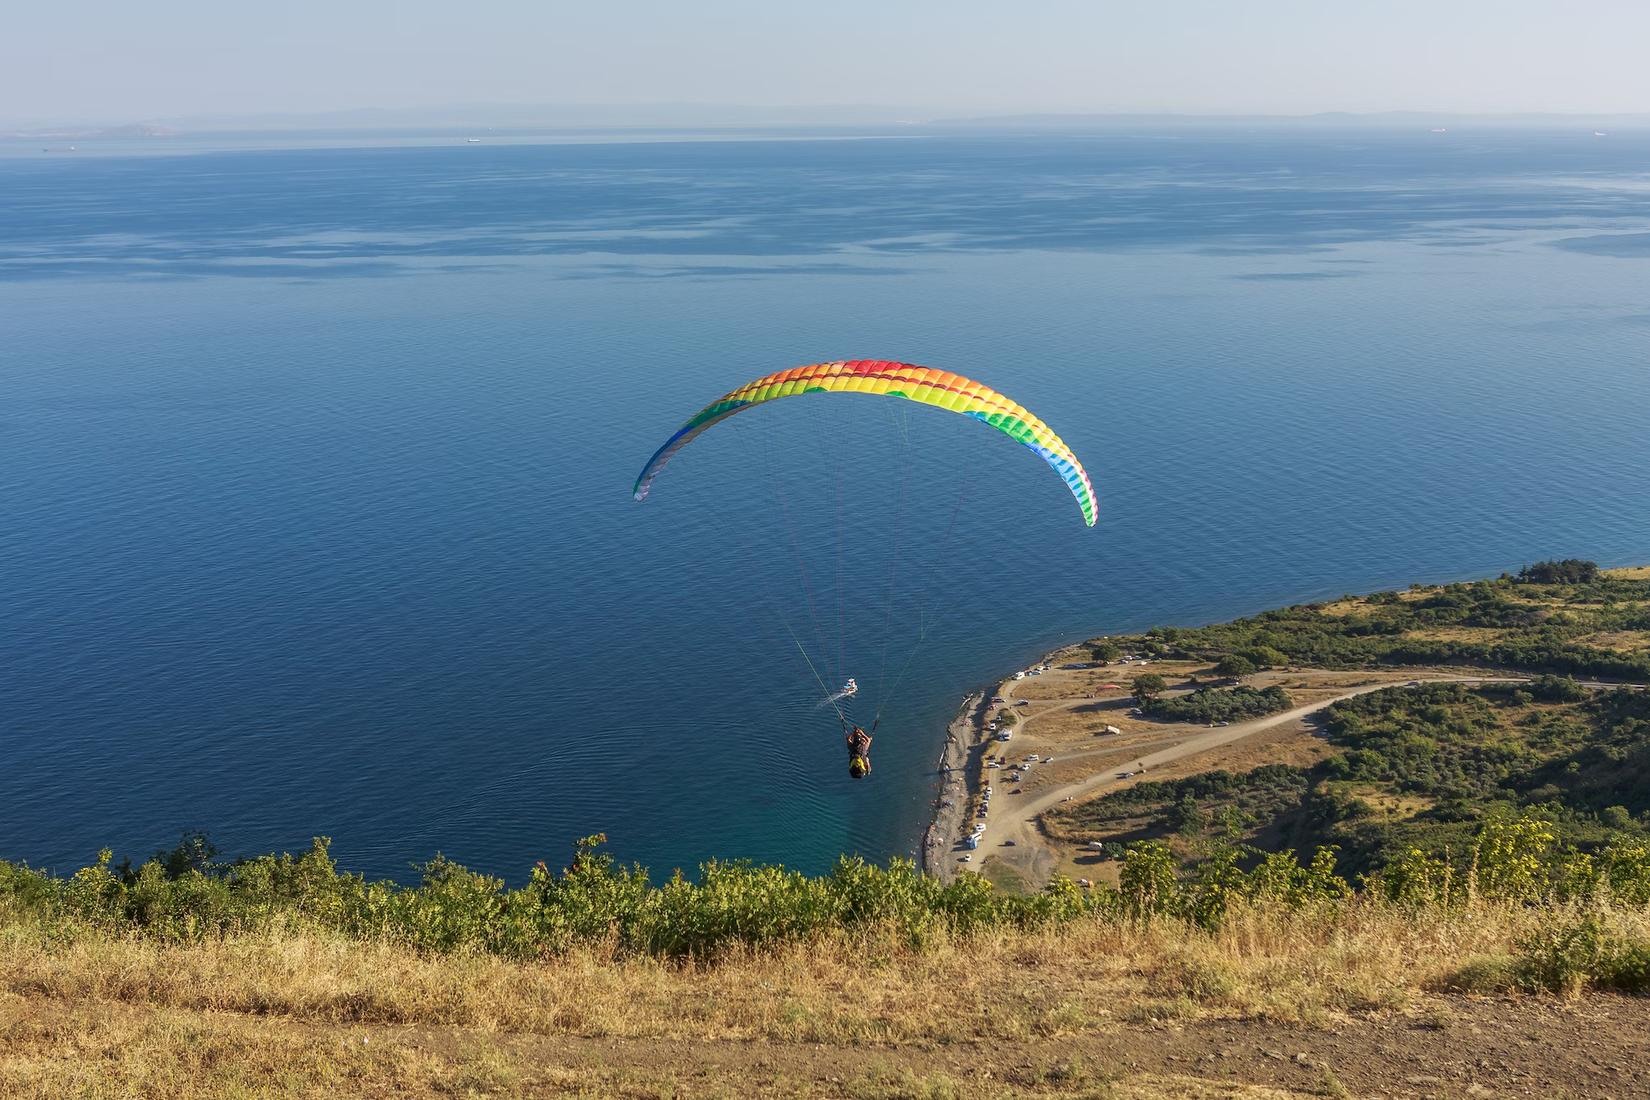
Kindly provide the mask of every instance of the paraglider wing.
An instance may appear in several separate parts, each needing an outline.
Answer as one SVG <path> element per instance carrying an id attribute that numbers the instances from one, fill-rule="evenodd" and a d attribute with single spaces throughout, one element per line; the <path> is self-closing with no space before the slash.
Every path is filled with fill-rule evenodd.
<path id="1" fill-rule="evenodd" d="M 729 393 L 702 409 L 661 446 L 641 471 L 633 490 L 636 501 L 645 499 L 653 481 L 678 451 L 711 426 L 744 409 L 784 397 L 812 393 L 868 393 L 908 399 L 966 415 L 992 426 L 1038 454 L 1062 477 L 1075 497 L 1087 526 L 1096 523 L 1096 499 L 1088 475 L 1071 450 L 1048 426 L 1017 403 L 985 385 L 956 374 L 905 363 L 877 360 L 860 360 L 814 364 L 787 369 L 759 378 Z"/>

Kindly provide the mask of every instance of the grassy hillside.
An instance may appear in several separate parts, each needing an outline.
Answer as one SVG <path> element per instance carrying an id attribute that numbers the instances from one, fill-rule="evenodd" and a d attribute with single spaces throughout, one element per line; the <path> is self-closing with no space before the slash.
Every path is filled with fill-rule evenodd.
<path id="1" fill-rule="evenodd" d="M 1481 821 L 1532 814 L 1550 823 L 1560 841 L 1584 851 L 1594 851 L 1617 837 L 1650 837 L 1650 790 L 1641 777 L 1650 774 L 1650 693 L 1628 689 L 1588 692 L 1566 679 L 1551 677 L 1528 686 L 1439 684 L 1379 691 L 1331 706 L 1323 734 L 1340 752 L 1309 768 L 1274 763 L 1237 775 L 1217 770 L 1173 781 L 1147 782 L 1051 813 L 1050 828 L 1065 838 L 1117 843 L 1150 839 L 1169 840 L 1180 854 L 1195 857 L 1221 844 L 1242 843 L 1265 849 L 1337 847 L 1343 868 L 1356 873 L 1376 871 L 1410 848 L 1465 859 Z"/>
<path id="2" fill-rule="evenodd" d="M 1135 644 L 1211 662 L 1238 660 L 1247 666 L 1312 665 L 1335 667 L 1460 664 L 1532 674 L 1529 684 L 1435 684 L 1388 688 L 1331 707 L 1321 734 L 1338 752 L 1310 767 L 1267 765 L 1236 776 L 1219 770 L 1168 782 L 1147 782 L 1051 813 L 1047 827 L 1063 839 L 1121 845 L 1130 841 L 1163 840 L 1180 857 L 1196 861 L 1235 843 L 1258 851 L 1336 849 L 1343 869 L 1355 875 L 1377 871 L 1415 849 L 1465 870 L 1480 823 L 1529 815 L 1548 823 L 1559 843 L 1592 853 L 1616 838 L 1645 838 L 1650 826 L 1650 692 L 1575 680 L 1572 675 L 1650 680 L 1650 579 L 1641 571 L 1599 572 L 1588 562 L 1542 563 L 1498 580 L 1408 590 L 1295 607 L 1205 629 L 1152 631 Z"/>
<path id="3" fill-rule="evenodd" d="M 1229 623 L 1200 628 L 1158 628 L 1140 639 L 1150 652 L 1217 662 L 1226 656 L 1240 655 L 1258 667 L 1291 664 L 1325 668 L 1361 668 L 1382 665 L 1445 665 L 1456 664 L 1650 683 L 1650 575 L 1643 570 L 1599 571 L 1589 563 L 1539 563 L 1518 574 L 1491 580 L 1410 589 L 1285 608 Z"/>

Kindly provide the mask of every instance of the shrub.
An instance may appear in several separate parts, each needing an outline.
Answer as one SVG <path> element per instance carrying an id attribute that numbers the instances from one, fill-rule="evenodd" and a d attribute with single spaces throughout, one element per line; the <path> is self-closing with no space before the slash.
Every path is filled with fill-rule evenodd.
<path id="1" fill-rule="evenodd" d="M 1546 702 L 1572 702 L 1581 700 L 1587 697 L 1587 691 L 1573 679 L 1566 676 L 1543 675 L 1537 677 L 1528 684 L 1525 689 L 1534 699 Z"/>
<path id="2" fill-rule="evenodd" d="M 1238 654 L 1233 654 L 1222 658 L 1215 666 L 1214 670 L 1216 674 L 1224 677 L 1239 678 L 1254 674 L 1258 670 L 1256 664 L 1245 656 Z"/>
<path id="3" fill-rule="evenodd" d="M 1183 696 L 1153 699 L 1142 707 L 1152 717 L 1172 721 L 1216 722 L 1263 716 L 1288 709 L 1291 704 L 1290 696 L 1280 687 L 1271 687 L 1261 690 L 1242 686 L 1234 688 L 1204 688 Z"/>
<path id="4" fill-rule="evenodd" d="M 68 931 L 83 927 L 166 942 L 196 941 L 262 929 L 309 930 L 406 945 L 431 954 L 473 951 L 526 960 L 589 945 L 627 955 L 712 959 L 724 951 L 862 931 L 899 937 L 916 950 L 946 935 L 996 928 L 1030 929 L 1082 919 L 1179 920 L 1212 930 L 1241 902 L 1297 909 L 1337 905 L 1355 893 L 1325 846 L 1304 867 L 1291 852 L 1266 854 L 1245 871 L 1255 853 L 1246 847 L 1216 845 L 1195 868 L 1182 868 L 1168 846 L 1152 840 L 1123 848 L 1119 887 L 1084 890 L 1062 877 L 1036 896 L 1007 895 L 973 873 L 943 883 L 900 858 L 883 867 L 845 856 L 828 875 L 811 877 L 782 867 L 713 862 L 703 865 L 696 883 L 678 874 L 656 887 L 640 867 L 620 867 L 605 853 L 599 834 L 579 841 L 569 867 L 555 874 L 541 863 L 518 889 L 438 856 L 427 864 L 416 886 L 371 881 L 335 870 L 323 837 L 301 856 L 266 856 L 169 876 L 166 861 L 151 858 L 127 878 L 111 871 L 109 852 L 66 880 L 0 861 L 0 915 Z M 1476 841 L 1473 873 L 1459 876 L 1449 860 L 1411 848 L 1368 882 L 1376 895 L 1407 907 L 1458 908 L 1469 903 L 1545 907 L 1561 914 L 1611 913 L 1614 923 L 1540 922 L 1521 954 L 1532 984 L 1566 989 L 1581 981 L 1640 991 L 1650 979 L 1650 853 L 1644 845 L 1615 844 L 1595 857 L 1553 845 L 1548 821 L 1528 817 L 1486 825 Z"/>
<path id="5" fill-rule="evenodd" d="M 1526 985 L 1573 996 L 1589 986 L 1635 993 L 1650 992 L 1650 931 L 1640 914 L 1637 920 L 1626 914 L 1593 910 L 1553 914 L 1519 941 L 1521 975 Z"/>
<path id="6" fill-rule="evenodd" d="M 1579 559 L 1567 559 L 1560 561 L 1544 561 L 1523 567 L 1515 579 L 1522 583 L 1551 584 L 1591 584 L 1599 578 L 1600 570 L 1595 562 Z"/>

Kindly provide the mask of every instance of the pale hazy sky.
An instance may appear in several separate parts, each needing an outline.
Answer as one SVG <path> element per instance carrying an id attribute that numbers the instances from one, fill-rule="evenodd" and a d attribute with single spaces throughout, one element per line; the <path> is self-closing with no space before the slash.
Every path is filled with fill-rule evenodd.
<path id="1" fill-rule="evenodd" d="M 1650 0 L 833 0 L 293 0 L 18 0 L 0 13 L 0 123 L 113 122 L 195 114 L 298 112 L 479 102 L 748 104 L 760 106 L 877 103 L 935 115 L 1018 112 L 1163 111 L 1206 113 L 1308 113 L 1329 110 L 1650 112 Z"/>

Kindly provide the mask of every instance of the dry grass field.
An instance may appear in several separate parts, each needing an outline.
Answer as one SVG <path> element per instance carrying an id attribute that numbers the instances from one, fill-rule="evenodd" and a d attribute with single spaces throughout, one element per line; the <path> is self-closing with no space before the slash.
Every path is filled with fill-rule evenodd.
<path id="1" fill-rule="evenodd" d="M 730 955 L 711 965 L 620 959 L 590 950 L 535 964 L 469 955 L 425 957 L 400 948 L 302 935 L 266 933 L 181 946 L 89 934 L 67 938 L 18 922 L 0 932 L 0 1094 L 8 1097 L 497 1096 L 841 1096 L 845 1097 L 1482 1095 L 1595 1096 L 1608 1086 L 1650 1091 L 1650 1001 L 1605 995 L 1509 997 L 1505 987 L 1534 910 L 1484 904 L 1462 912 L 1417 913 L 1361 902 L 1332 915 L 1248 909 L 1210 933 L 1173 923 L 1086 923 L 1040 933 L 972 935 L 917 952 L 877 938 L 831 939 Z M 1643 913 L 1612 916 L 1650 936 Z"/>

